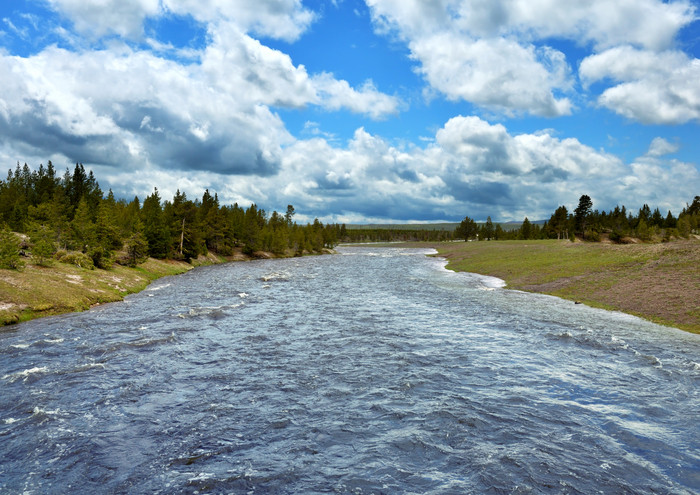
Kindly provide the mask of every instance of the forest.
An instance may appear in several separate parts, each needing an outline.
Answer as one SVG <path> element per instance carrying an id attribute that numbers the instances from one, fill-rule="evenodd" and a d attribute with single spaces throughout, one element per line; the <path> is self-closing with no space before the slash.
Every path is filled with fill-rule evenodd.
<path id="1" fill-rule="evenodd" d="M 131 201 L 116 199 L 112 191 L 103 192 L 93 173 L 79 163 L 60 176 L 50 161 L 33 171 L 27 164 L 9 170 L 5 180 L 0 180 L 0 268 L 21 268 L 30 254 L 34 263 L 44 265 L 59 261 L 89 268 L 109 268 L 115 263 L 134 267 L 149 257 L 189 261 L 210 252 L 223 256 L 230 256 L 238 252 L 251 256 L 263 251 L 278 256 L 299 256 L 332 248 L 339 242 L 444 241 L 453 240 L 566 239 L 592 241 L 607 239 L 613 242 L 667 241 L 697 233 L 700 222 L 700 196 L 696 196 L 676 217 L 670 211 L 665 215 L 645 204 L 636 212 L 618 206 L 609 212 L 594 210 L 590 196 L 581 195 L 577 208 L 571 213 L 562 205 L 543 224 L 532 222 L 526 217 L 519 228 L 507 230 L 490 219 L 480 224 L 467 216 L 454 231 L 437 228 L 348 228 L 344 225 L 321 223 L 317 218 L 312 224 L 298 225 L 294 220 L 295 208 L 289 204 L 285 213 L 269 213 L 253 204 L 246 208 L 235 205 L 221 205 L 217 195 L 205 190 L 201 198 L 192 200 L 178 190 L 171 200 L 163 200 L 157 188 L 142 201 L 136 196 Z"/>
<path id="2" fill-rule="evenodd" d="M 316 219 L 312 224 L 298 225 L 293 219 L 295 212 L 291 204 L 283 214 L 274 211 L 270 214 L 253 204 L 248 207 L 221 205 L 217 196 L 205 190 L 201 199 L 191 199 L 178 190 L 171 201 L 161 198 L 157 188 L 142 201 L 136 196 L 130 201 L 115 198 L 111 190 L 104 194 L 92 171 L 87 172 L 79 162 L 72 172 L 68 168 L 61 177 L 49 160 L 47 167 L 42 164 L 34 171 L 26 164 L 9 170 L 6 180 L 0 182 L 0 268 L 20 268 L 30 253 L 36 264 L 50 264 L 56 260 L 89 268 L 110 268 L 113 263 L 134 266 L 149 258 L 189 260 L 210 252 L 223 256 L 233 255 L 237 250 L 249 255 L 264 251 L 279 256 L 298 256 L 308 253 L 318 253 L 337 244 L 341 228 L 337 225 L 324 225 Z"/>
<path id="3" fill-rule="evenodd" d="M 690 237 L 691 234 L 697 234 L 700 226 L 700 196 L 695 196 L 691 204 L 687 204 L 676 218 L 670 210 L 664 217 L 657 206 L 653 211 L 646 203 L 636 212 L 629 210 L 624 206 L 617 206 L 609 212 L 594 210 L 590 196 L 582 195 L 576 208 L 571 212 L 564 206 L 559 206 L 547 221 L 541 225 L 531 222 L 526 216 L 520 228 L 506 231 L 499 225 L 492 222 L 490 216 L 484 224 L 479 224 L 467 216 L 455 230 L 455 238 L 467 240 L 494 240 L 579 239 L 584 241 L 597 242 L 607 239 L 615 243 L 650 242 L 667 242 L 673 239 Z"/>

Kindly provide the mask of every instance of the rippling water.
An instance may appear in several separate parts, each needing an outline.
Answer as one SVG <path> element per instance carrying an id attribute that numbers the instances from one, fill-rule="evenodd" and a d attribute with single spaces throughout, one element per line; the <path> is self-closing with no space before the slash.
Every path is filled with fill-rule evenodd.
<path id="1" fill-rule="evenodd" d="M 600 311 L 553 298 L 499 289 L 498 280 L 446 271 L 442 260 L 426 257 L 426 250 L 343 248 L 338 256 L 238 263 L 201 268 L 177 277 L 162 279 L 124 302 L 95 308 L 89 312 L 39 320 L 13 327 L 0 335 L 0 493 L 130 492 L 167 493 L 692 493 L 700 492 L 700 338 L 617 313 Z"/>

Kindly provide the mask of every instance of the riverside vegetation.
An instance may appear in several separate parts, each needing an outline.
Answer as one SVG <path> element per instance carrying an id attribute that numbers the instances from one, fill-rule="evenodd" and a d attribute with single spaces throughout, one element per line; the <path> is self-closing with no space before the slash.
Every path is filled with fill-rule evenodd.
<path id="1" fill-rule="evenodd" d="M 695 333 L 700 332 L 700 240 L 690 239 L 667 243 L 648 244 L 574 243 L 565 240 L 505 241 L 459 243 L 445 243 L 436 245 L 440 255 L 448 259 L 447 269 L 491 275 L 505 280 L 508 288 L 548 294 L 606 309 L 620 311 L 639 316 L 661 324 L 672 326 Z"/>
<path id="2" fill-rule="evenodd" d="M 599 241 L 603 243 L 557 241 L 465 243 L 440 243 L 439 251 L 450 260 L 449 268 L 499 276 L 512 288 L 547 293 L 601 307 L 620 310 L 691 331 L 700 332 L 700 288 L 698 228 L 700 221 L 700 195 L 676 217 L 669 211 L 665 217 L 645 204 L 636 215 L 619 206 L 609 213 L 593 210 L 590 197 L 583 195 L 572 215 L 562 205 L 542 227 L 525 219 L 518 228 L 507 230 L 489 220 L 479 225 L 467 216 L 455 230 L 442 226 L 379 226 L 352 229 L 317 221 L 302 227 L 293 221 L 294 208 L 289 204 L 284 215 L 274 212 L 270 215 L 253 203 L 249 208 L 220 205 L 217 195 L 206 190 L 201 198 L 193 201 L 178 191 L 171 201 L 162 201 L 157 189 L 141 203 L 138 197 L 129 202 L 115 198 L 111 191 L 105 196 L 92 172 L 87 173 L 81 163 L 59 178 L 51 162 L 35 171 L 18 165 L 0 185 L 0 325 L 22 321 L 38 316 L 85 309 L 91 305 L 119 300 L 159 277 L 184 272 L 197 264 L 265 257 L 282 257 L 324 252 L 339 242 L 394 241 L 425 241 L 518 239 L 522 240 L 559 239 Z"/>
<path id="3" fill-rule="evenodd" d="M 561 205 L 541 227 L 528 221 L 527 216 L 519 228 L 506 233 L 489 220 L 480 226 L 467 216 L 455 230 L 455 238 L 493 242 L 472 242 L 437 246 L 440 254 L 448 259 L 448 268 L 458 271 L 466 271 L 495 276 L 505 280 L 509 288 L 549 294 L 603 308 L 621 311 L 700 334 L 700 243 L 698 239 L 700 223 L 700 196 L 696 196 L 691 204 L 686 206 L 676 218 L 670 210 L 664 218 L 657 207 L 653 212 L 645 203 L 636 215 L 622 206 L 609 212 L 594 210 L 590 196 L 582 195 L 572 215 Z M 512 239 L 522 242 L 503 242 L 498 239 Z"/>
<path id="4" fill-rule="evenodd" d="M 141 202 L 137 196 L 130 201 L 115 198 L 111 190 L 105 196 L 91 170 L 87 173 L 82 163 L 59 177 L 52 163 L 32 171 L 27 164 L 8 171 L 7 179 L 0 182 L 0 324 L 14 323 L 42 315 L 81 310 L 98 303 L 120 300 L 126 294 L 140 290 L 156 277 L 184 272 L 195 264 L 266 257 L 285 257 L 319 253 L 332 249 L 337 242 L 341 229 L 339 225 L 324 225 L 316 219 L 312 224 L 300 225 L 293 221 L 295 210 L 291 204 L 283 215 L 275 211 L 269 215 L 254 204 L 247 207 L 220 205 L 217 195 L 206 190 L 201 199 L 190 200 L 178 190 L 171 201 L 162 201 L 157 188 Z"/>

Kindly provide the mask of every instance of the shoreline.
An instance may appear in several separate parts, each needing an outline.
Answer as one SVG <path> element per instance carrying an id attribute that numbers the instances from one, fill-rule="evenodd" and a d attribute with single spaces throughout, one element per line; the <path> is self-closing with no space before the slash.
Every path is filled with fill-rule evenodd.
<path id="1" fill-rule="evenodd" d="M 150 259 L 135 267 L 116 265 L 109 270 L 97 269 L 90 270 L 66 263 L 55 262 L 49 266 L 40 266 L 29 263 L 21 271 L 13 270 L 0 270 L 0 332 L 8 331 L 16 324 L 44 317 L 84 311 L 102 304 L 123 301 L 126 296 L 142 291 L 154 281 L 164 277 L 182 274 L 200 266 L 265 259 L 286 259 L 294 256 L 280 256 L 265 252 L 257 252 L 249 256 L 237 251 L 234 255 L 225 257 L 210 253 L 206 256 L 201 256 L 189 263 L 184 261 Z M 332 250 L 325 249 L 321 254 L 333 254 Z"/>
<path id="2" fill-rule="evenodd" d="M 691 333 L 700 334 L 700 253 L 700 241 L 692 240 L 658 244 L 617 245 L 594 243 L 576 243 L 554 241 L 485 241 L 479 242 L 430 244 L 438 251 L 437 255 L 447 260 L 446 268 L 456 272 L 469 272 L 498 278 L 506 282 L 506 289 L 551 295 L 593 307 L 630 314 L 661 325 L 674 327 Z"/>

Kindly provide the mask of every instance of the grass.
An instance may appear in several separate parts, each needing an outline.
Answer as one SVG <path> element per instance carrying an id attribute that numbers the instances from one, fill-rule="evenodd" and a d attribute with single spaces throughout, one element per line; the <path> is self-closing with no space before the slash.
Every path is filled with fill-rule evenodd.
<path id="1" fill-rule="evenodd" d="M 125 267 L 115 264 L 113 268 L 108 270 L 95 269 L 91 270 L 78 267 L 74 265 L 54 261 L 50 266 L 41 266 L 28 262 L 21 271 L 0 269 L 0 326 L 21 322 L 40 317 L 71 312 L 83 311 L 97 304 L 120 301 L 127 295 L 143 290 L 154 280 L 165 276 L 181 274 L 197 266 L 216 264 L 231 261 L 244 261 L 259 257 L 270 258 L 276 256 L 271 253 L 256 253 L 252 256 L 244 255 L 239 247 L 231 256 L 226 257 L 211 253 L 193 260 L 189 263 L 179 261 L 150 259 L 134 268 Z M 291 257 L 295 254 L 290 252 L 283 256 Z"/>
<path id="2" fill-rule="evenodd" d="M 29 264 L 21 271 L 9 270 L 0 270 L 0 324 L 5 325 L 28 320 L 42 316 L 85 310 L 96 304 L 119 301 L 129 294 L 142 290 L 152 281 L 163 276 L 179 274 L 190 269 L 191 265 L 186 263 L 150 259 L 135 269 L 116 265 L 110 270 L 88 270 L 69 264 L 54 262 L 51 266 L 45 267 Z"/>
<path id="3" fill-rule="evenodd" d="M 544 293 L 585 303 L 592 306 L 622 311 L 640 316 L 655 322 L 700 334 L 700 241 L 694 240 L 657 244 L 616 245 L 597 243 L 577 243 L 551 240 L 547 241 L 519 241 L 448 243 L 437 245 L 440 255 L 448 259 L 448 268 L 457 271 L 465 271 L 495 276 L 506 281 L 508 288 Z"/>

